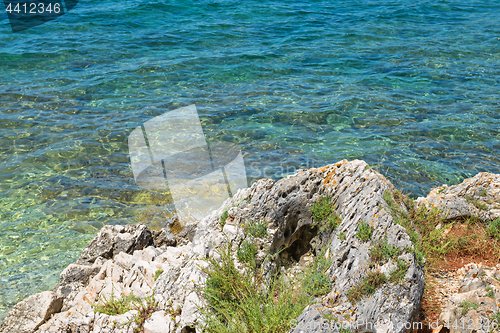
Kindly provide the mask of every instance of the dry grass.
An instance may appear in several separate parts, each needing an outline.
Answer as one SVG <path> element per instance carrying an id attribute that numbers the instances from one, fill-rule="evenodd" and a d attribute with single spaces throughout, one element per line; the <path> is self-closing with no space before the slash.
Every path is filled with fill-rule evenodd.
<path id="1" fill-rule="evenodd" d="M 416 256 L 420 253 L 425 257 L 425 272 L 426 284 L 422 301 L 423 322 L 436 321 L 441 311 L 441 306 L 436 297 L 436 280 L 433 275 L 439 271 L 456 270 L 471 262 L 480 263 L 493 266 L 500 262 L 500 253 L 499 238 L 495 236 L 495 222 L 485 223 L 476 218 L 446 220 L 446 216 L 436 208 L 428 209 L 423 206 L 417 207 L 414 200 L 397 190 L 392 192 L 385 192 L 384 197 L 390 208 L 395 221 L 405 227 L 415 248 Z M 440 224 L 441 228 L 435 229 Z"/>

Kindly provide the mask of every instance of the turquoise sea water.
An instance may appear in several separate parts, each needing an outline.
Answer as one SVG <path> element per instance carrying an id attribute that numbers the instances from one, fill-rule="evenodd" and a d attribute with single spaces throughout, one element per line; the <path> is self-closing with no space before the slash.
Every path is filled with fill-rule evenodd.
<path id="1" fill-rule="evenodd" d="M 156 116 L 182 106 L 196 103 L 207 139 L 237 142 L 243 151 L 250 183 L 261 177 L 277 178 L 298 168 L 318 166 L 344 159 L 363 159 L 376 166 L 399 186 L 419 196 L 441 183 L 455 184 L 481 171 L 500 172 L 500 1 L 321 1 L 282 2 L 270 1 L 136 1 L 81 0 L 75 9 L 55 21 L 13 35 L 5 14 L 0 14 L 0 319 L 19 299 L 54 286 L 62 269 L 74 260 L 104 224 L 144 222 L 155 227 L 162 226 L 171 215 L 169 194 L 142 190 L 134 184 L 128 156 L 127 137 L 134 128 Z"/>

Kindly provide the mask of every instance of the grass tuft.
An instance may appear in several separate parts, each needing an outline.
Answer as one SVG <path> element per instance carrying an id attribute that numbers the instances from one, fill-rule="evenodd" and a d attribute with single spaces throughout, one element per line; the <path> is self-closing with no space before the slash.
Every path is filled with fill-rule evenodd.
<path id="1" fill-rule="evenodd" d="M 331 202 L 332 198 L 331 196 L 322 196 L 314 203 L 312 205 L 310 209 L 315 224 L 319 226 L 319 231 L 330 230 L 335 230 L 342 220 L 335 212 L 334 214 L 334 208 Z"/>
<path id="2" fill-rule="evenodd" d="M 488 287 L 487 288 L 486 286 L 485 291 L 487 291 L 486 297 L 489 297 L 494 299 L 495 298 L 494 296 L 494 292 L 492 287 L 490 286 Z"/>
<path id="3" fill-rule="evenodd" d="M 138 312 L 126 325 L 134 322 L 138 325 L 135 330 L 139 332 L 143 331 L 143 324 L 158 308 L 158 303 L 155 301 L 153 296 L 145 297 L 144 301 L 130 293 L 127 297 L 122 293 L 121 297 L 117 299 L 114 296 L 112 292 L 109 298 L 104 297 L 94 304 L 94 313 L 101 313 L 109 315 L 120 315 L 132 310 L 137 310 Z"/>
<path id="4" fill-rule="evenodd" d="M 386 263 L 389 259 L 394 259 L 400 255 L 401 250 L 397 247 L 388 243 L 387 239 L 382 240 L 384 241 L 379 240 L 372 246 L 369 254 L 372 260 L 380 264 Z"/>
<path id="5" fill-rule="evenodd" d="M 465 315 L 472 309 L 477 309 L 479 306 L 479 304 L 474 302 L 468 301 L 463 301 L 459 303 L 459 307 L 462 307 L 461 315 Z"/>
<path id="6" fill-rule="evenodd" d="M 109 297 L 102 296 L 94 306 L 94 313 L 98 313 L 97 312 L 109 315 L 120 315 L 137 308 L 137 307 L 141 302 L 140 298 L 135 297 L 131 292 L 127 297 L 122 293 L 121 298 L 115 298 L 113 293 L 113 291 Z"/>
<path id="7" fill-rule="evenodd" d="M 424 256 L 427 260 L 426 268 L 432 270 L 437 268 L 439 262 L 447 252 L 455 246 L 455 242 L 448 242 L 443 244 L 441 236 L 446 228 L 436 229 L 436 226 L 441 223 L 444 224 L 445 215 L 437 208 L 433 208 L 428 211 L 424 205 L 416 206 L 415 201 L 398 190 L 392 192 L 386 191 L 383 197 L 390 209 L 394 220 L 405 228 L 413 244 L 414 248 L 411 252 L 415 253 L 415 258 L 418 263 L 424 264 Z"/>
<path id="8" fill-rule="evenodd" d="M 163 272 L 163 271 L 164 270 L 160 269 L 156 271 L 155 272 L 154 276 L 154 280 L 155 282 L 158 278 Z"/>
<path id="9" fill-rule="evenodd" d="M 322 312 L 322 317 L 326 320 L 330 322 L 333 321 L 337 321 L 335 316 L 331 313 L 327 312 L 323 313 Z"/>
<path id="10" fill-rule="evenodd" d="M 267 228 L 267 224 L 265 221 L 255 222 L 253 220 L 249 220 L 246 224 L 245 228 L 245 232 L 249 235 L 258 238 L 264 238 L 268 236 Z"/>
<path id="11" fill-rule="evenodd" d="M 224 210 L 221 216 L 219 222 L 219 226 L 220 224 L 221 228 L 224 228 L 226 221 L 228 217 L 228 209 L 227 209 L 225 210 Z"/>
<path id="12" fill-rule="evenodd" d="M 482 202 L 473 198 L 469 196 L 466 196 L 466 201 L 470 204 L 474 205 L 477 209 L 483 210 L 487 210 L 488 208 L 488 206 Z"/>
<path id="13" fill-rule="evenodd" d="M 329 275 L 325 272 L 331 267 L 331 259 L 327 259 L 325 256 L 326 251 L 326 247 L 315 259 L 311 267 L 306 270 L 303 278 L 304 282 L 303 286 L 305 291 L 310 295 L 317 296 L 324 295 L 331 291 L 331 284 L 329 280 Z"/>
<path id="14" fill-rule="evenodd" d="M 486 230 L 489 235 L 493 238 L 500 240 L 500 218 L 497 218 L 497 219 L 491 222 L 490 223 L 487 228 Z"/>
<path id="15" fill-rule="evenodd" d="M 351 303 L 354 304 L 358 301 L 364 296 L 372 294 L 382 285 L 387 282 L 387 278 L 385 274 L 377 271 L 370 271 L 366 277 L 357 285 L 348 290 L 347 295 L 348 298 Z"/>
<path id="16" fill-rule="evenodd" d="M 500 323 L 500 310 L 498 311 L 493 315 L 490 318 L 491 321 L 495 320 L 498 323 Z"/>
<path id="17" fill-rule="evenodd" d="M 371 237 L 373 231 L 373 228 L 367 223 L 363 221 L 358 225 L 357 237 L 362 241 L 368 241 L 372 238 Z"/>
<path id="18" fill-rule="evenodd" d="M 425 263 L 424 255 L 423 254 L 418 248 L 414 247 L 410 252 L 414 253 L 416 261 L 419 265 L 423 266 Z"/>
<path id="19" fill-rule="evenodd" d="M 245 240 L 240 246 L 237 251 L 237 257 L 240 262 L 245 262 L 249 263 L 253 262 L 254 259 L 258 251 L 257 247 L 250 241 L 249 240 Z"/>
<path id="20" fill-rule="evenodd" d="M 407 272 L 410 264 L 403 260 L 399 259 L 397 262 L 397 265 L 396 269 L 390 272 L 390 281 L 395 284 L 400 284 L 403 280 Z"/>
<path id="21" fill-rule="evenodd" d="M 207 274 L 207 281 L 202 290 L 208 307 L 201 309 L 203 320 L 200 325 L 202 330 L 208 333 L 239 332 L 287 333 L 291 328 L 291 320 L 297 317 L 312 300 L 299 288 L 300 284 L 290 284 L 280 277 L 273 276 L 268 288 L 262 288 L 263 279 L 251 269 L 242 274 L 237 270 L 231 256 L 231 249 L 229 244 L 225 249 L 218 251 L 222 260 L 218 261 L 212 258 L 206 259 L 209 265 L 202 270 Z"/>

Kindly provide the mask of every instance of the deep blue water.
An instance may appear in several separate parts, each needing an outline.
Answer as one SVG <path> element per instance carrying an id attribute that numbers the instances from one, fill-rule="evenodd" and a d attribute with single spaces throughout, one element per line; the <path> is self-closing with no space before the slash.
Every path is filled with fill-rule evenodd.
<path id="1" fill-rule="evenodd" d="M 136 1 L 81 0 L 76 8 L 53 22 L 13 34 L 4 12 L 0 17 L 0 319 L 21 297 L 54 287 L 61 270 L 73 261 L 104 224 L 145 222 L 152 226 L 162 226 L 170 215 L 167 194 L 142 190 L 134 184 L 128 156 L 127 137 L 134 128 L 156 116 L 182 106 L 196 103 L 207 139 L 236 142 L 243 150 L 250 183 L 261 177 L 277 178 L 298 168 L 318 166 L 344 159 L 363 159 L 378 168 L 399 187 L 421 196 L 440 183 L 455 184 L 482 171 L 500 173 L 500 1 L 304 1 L 293 3 L 270 1 Z"/>

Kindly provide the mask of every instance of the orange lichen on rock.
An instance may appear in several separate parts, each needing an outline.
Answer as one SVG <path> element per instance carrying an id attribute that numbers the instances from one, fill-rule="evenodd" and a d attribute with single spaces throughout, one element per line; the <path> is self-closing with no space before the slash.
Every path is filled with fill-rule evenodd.
<path id="1" fill-rule="evenodd" d="M 318 168 L 317 170 L 321 171 L 323 174 L 328 168 L 328 166 L 323 166 L 325 167 Z"/>
<path id="2" fill-rule="evenodd" d="M 344 159 L 345 160 L 340 161 L 335 164 L 336 168 L 337 167 L 343 166 L 341 165 L 343 164 L 348 161 Z"/>
<path id="3" fill-rule="evenodd" d="M 325 187 L 326 186 L 330 186 L 334 184 L 336 184 L 336 180 L 334 178 L 332 182 L 332 178 L 334 177 L 335 173 L 336 172 L 332 171 L 328 173 L 324 180 Z"/>

